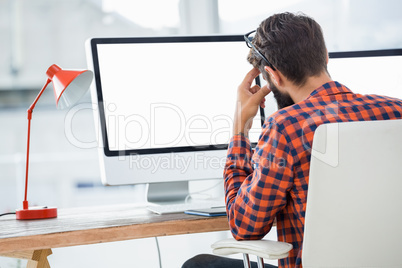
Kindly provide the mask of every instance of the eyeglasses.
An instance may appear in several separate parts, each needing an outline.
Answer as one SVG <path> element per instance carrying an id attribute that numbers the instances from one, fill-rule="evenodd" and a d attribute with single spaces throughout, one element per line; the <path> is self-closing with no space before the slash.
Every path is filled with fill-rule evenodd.
<path id="1" fill-rule="evenodd" d="M 252 40 L 254 39 L 254 35 L 256 31 L 257 30 L 254 30 L 244 35 L 244 38 L 248 47 L 253 49 L 267 64 L 267 66 L 271 67 L 274 71 L 275 69 L 275 68 L 261 52 L 257 50 L 257 48 L 253 45 Z"/>

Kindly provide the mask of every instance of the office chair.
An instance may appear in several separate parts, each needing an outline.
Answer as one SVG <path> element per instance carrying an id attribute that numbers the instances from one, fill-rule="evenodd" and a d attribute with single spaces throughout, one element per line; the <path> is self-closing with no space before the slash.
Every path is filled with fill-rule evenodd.
<path id="1" fill-rule="evenodd" d="M 341 267 L 402 267 L 401 241 L 402 237 L 402 120 L 385 120 L 326 124 L 318 127 L 314 136 L 310 168 L 309 183 L 303 243 L 302 262 L 304 268 Z M 262 266 L 262 258 L 276 259 L 292 249 L 283 245 L 279 246 L 273 241 L 260 241 L 261 246 L 256 249 L 247 247 L 248 241 L 237 241 L 230 239 L 223 241 L 218 241 L 212 245 L 214 253 L 223 255 L 235 253 L 254 254 L 258 256 Z M 247 255 L 244 259 L 245 267 L 249 264 Z M 271 254 L 276 247 L 280 247 L 275 254 Z"/>

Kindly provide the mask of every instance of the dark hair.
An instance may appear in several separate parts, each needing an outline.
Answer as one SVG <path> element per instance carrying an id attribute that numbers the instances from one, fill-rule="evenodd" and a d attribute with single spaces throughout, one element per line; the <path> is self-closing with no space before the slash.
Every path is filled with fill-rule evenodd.
<path id="1" fill-rule="evenodd" d="M 301 86 L 305 84 L 307 78 L 318 75 L 327 68 L 327 51 L 322 31 L 320 25 L 311 18 L 303 14 L 281 13 L 271 16 L 262 22 L 256 32 L 253 42 L 254 46 L 271 62 L 271 64 L 291 81 L 297 85 Z M 264 67 L 267 64 L 251 48 L 247 59 L 253 66 L 261 70 L 265 74 Z"/>

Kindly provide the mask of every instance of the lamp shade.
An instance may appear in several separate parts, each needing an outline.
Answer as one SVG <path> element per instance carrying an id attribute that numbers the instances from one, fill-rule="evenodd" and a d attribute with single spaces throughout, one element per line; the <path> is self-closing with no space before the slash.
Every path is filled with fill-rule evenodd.
<path id="1" fill-rule="evenodd" d="M 52 81 L 53 85 L 57 108 L 62 109 L 66 108 L 76 103 L 85 93 L 89 87 L 92 81 L 93 73 L 89 70 L 64 70 L 55 64 L 49 67 L 46 73 L 49 79 Z"/>

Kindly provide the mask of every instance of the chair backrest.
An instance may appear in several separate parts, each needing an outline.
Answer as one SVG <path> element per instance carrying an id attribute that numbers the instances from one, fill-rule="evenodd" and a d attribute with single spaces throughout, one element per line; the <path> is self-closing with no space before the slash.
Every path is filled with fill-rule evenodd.
<path id="1" fill-rule="evenodd" d="M 402 120 L 354 122 L 327 124 L 319 126 L 315 133 L 313 144 L 310 171 L 302 257 L 303 268 L 319 267 L 402 267 L 402 130 Z"/>

